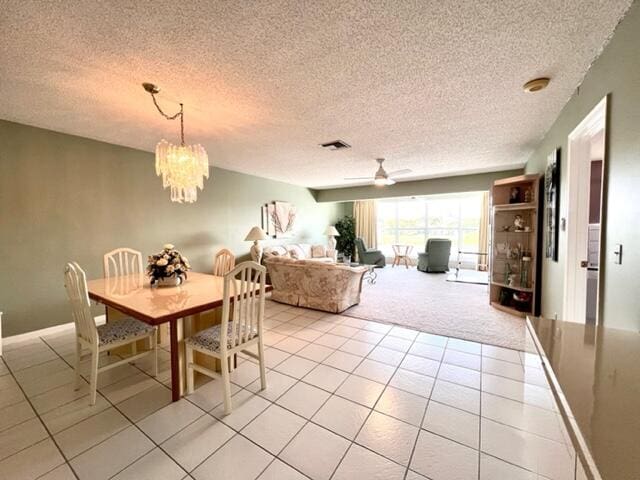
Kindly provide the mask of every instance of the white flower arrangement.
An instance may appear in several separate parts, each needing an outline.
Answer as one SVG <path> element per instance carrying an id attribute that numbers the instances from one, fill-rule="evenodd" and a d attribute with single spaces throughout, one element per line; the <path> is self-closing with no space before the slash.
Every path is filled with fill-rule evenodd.
<path id="1" fill-rule="evenodd" d="M 187 277 L 187 272 L 191 267 L 186 257 L 182 256 L 179 251 L 176 251 L 173 244 L 165 244 L 162 251 L 157 254 L 152 255 L 148 257 L 147 273 L 151 279 L 151 286 L 155 285 L 162 279 L 174 277 L 177 281 L 177 284 L 183 283 Z"/>

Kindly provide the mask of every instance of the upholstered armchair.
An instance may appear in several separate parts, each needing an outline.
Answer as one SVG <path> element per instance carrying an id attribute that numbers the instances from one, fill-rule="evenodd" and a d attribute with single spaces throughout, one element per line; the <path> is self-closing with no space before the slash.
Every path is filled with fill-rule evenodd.
<path id="1" fill-rule="evenodd" d="M 449 262 L 451 246 L 451 240 L 447 239 L 432 238 L 427 240 L 425 248 L 425 252 L 420 252 L 418 255 L 418 262 L 417 269 L 424 272 L 445 272 L 449 270 Z"/>
<path id="2" fill-rule="evenodd" d="M 377 267 L 384 267 L 386 263 L 383 253 L 379 250 L 372 249 L 368 249 L 364 241 L 360 236 L 355 239 L 355 244 L 360 264 L 373 265 Z"/>

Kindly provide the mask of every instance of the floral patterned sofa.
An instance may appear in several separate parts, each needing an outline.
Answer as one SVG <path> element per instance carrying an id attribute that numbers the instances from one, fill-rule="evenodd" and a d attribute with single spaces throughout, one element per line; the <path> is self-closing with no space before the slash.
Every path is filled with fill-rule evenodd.
<path id="1" fill-rule="evenodd" d="M 305 260 L 297 260 L 282 256 L 270 256 L 265 262 L 273 289 L 270 297 L 277 302 L 335 313 L 341 312 L 354 305 L 359 303 L 363 277 L 366 271 L 366 267 L 352 267 L 340 264 L 334 264 Z"/>
<path id="2" fill-rule="evenodd" d="M 274 246 L 268 246 L 264 248 L 264 261 L 273 256 L 283 257 L 287 257 L 299 260 L 308 260 L 318 262 L 335 263 L 337 258 L 337 251 L 331 249 L 323 245 L 315 245 L 300 243 L 292 244 Z"/>

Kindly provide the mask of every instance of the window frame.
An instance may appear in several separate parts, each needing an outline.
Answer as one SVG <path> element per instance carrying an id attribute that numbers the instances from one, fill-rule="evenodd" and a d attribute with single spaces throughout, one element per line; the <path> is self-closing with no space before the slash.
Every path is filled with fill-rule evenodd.
<path id="1" fill-rule="evenodd" d="M 380 199 L 376 200 L 378 212 L 376 226 L 378 237 L 381 241 L 387 232 L 393 235 L 393 244 L 386 244 L 379 240 L 379 247 L 387 254 L 393 255 L 391 245 L 400 243 L 400 236 L 402 232 L 422 232 L 424 245 L 427 239 L 432 237 L 432 231 L 455 231 L 455 242 L 452 249 L 452 255 L 449 263 L 457 263 L 458 251 L 467 249 L 461 248 L 466 233 L 475 232 L 479 234 L 480 228 L 482 201 L 482 192 L 466 192 L 456 194 L 434 195 L 415 197 L 408 197 Z M 457 204 L 456 226 L 429 227 L 429 204 L 440 200 L 455 200 Z M 400 204 L 407 201 L 418 201 L 423 203 L 424 227 L 400 227 Z M 475 228 L 463 226 L 463 202 L 469 199 L 475 199 L 478 205 L 477 214 L 478 224 Z M 385 218 L 381 214 L 381 203 L 393 204 L 393 227 L 387 227 L 383 225 Z M 476 258 L 463 257 L 463 264 L 475 264 Z M 411 256 L 416 257 L 419 250 L 414 248 Z"/>

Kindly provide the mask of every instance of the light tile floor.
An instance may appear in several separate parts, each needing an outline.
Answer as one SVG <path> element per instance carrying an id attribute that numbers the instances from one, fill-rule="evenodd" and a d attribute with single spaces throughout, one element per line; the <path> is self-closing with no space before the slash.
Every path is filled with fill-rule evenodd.
<path id="1" fill-rule="evenodd" d="M 89 407 L 86 381 L 78 392 L 73 390 L 73 332 L 67 332 L 5 347 L 4 361 L 0 361 L 0 479 L 189 479 L 293 479 L 468 480 L 575 480 L 576 457 L 536 355 L 418 332 L 410 329 L 282 305 L 268 301 L 265 340 L 269 388 L 261 392 L 257 365 L 247 358 L 240 358 L 238 367 L 232 375 L 233 414 L 223 416 L 221 382 L 202 380 L 195 393 L 175 403 L 170 402 L 169 356 L 165 346 L 159 357 L 159 378 L 151 378 L 149 359 L 101 374 L 97 405 Z M 114 361 L 114 356 L 104 356 L 102 362 Z M 82 368 L 86 379 L 88 370 L 86 361 Z"/>

